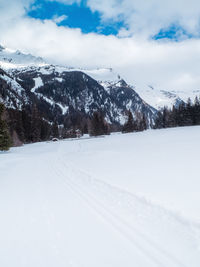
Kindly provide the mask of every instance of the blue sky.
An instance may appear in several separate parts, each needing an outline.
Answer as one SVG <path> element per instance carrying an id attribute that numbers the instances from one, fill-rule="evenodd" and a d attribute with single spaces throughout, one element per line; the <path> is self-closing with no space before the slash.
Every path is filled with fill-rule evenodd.
<path id="1" fill-rule="evenodd" d="M 83 33 L 89 33 L 93 32 L 102 34 L 107 35 L 114 34 L 112 35 L 117 35 L 119 30 L 123 27 L 123 28 L 127 28 L 123 20 L 113 21 L 115 20 L 110 19 L 106 21 L 102 22 L 101 17 L 101 13 L 96 11 L 92 13 L 91 8 L 87 7 L 87 0 L 82 0 L 80 4 L 74 3 L 69 5 L 57 2 L 51 2 L 43 0 L 37 0 L 32 6 L 32 10 L 27 11 L 27 15 L 34 18 L 39 19 L 50 19 L 61 16 L 65 15 L 67 18 L 57 25 L 62 26 L 67 26 L 71 28 L 80 28 Z"/>
<path id="2" fill-rule="evenodd" d="M 44 0 L 36 0 L 32 6 L 30 10 L 27 10 L 27 15 L 34 18 L 43 20 L 47 19 L 51 19 L 65 15 L 67 17 L 56 25 L 61 26 L 66 26 L 72 28 L 80 28 L 83 33 L 89 33 L 93 32 L 105 35 L 117 35 L 122 28 L 129 29 L 124 20 L 119 18 L 116 20 L 110 19 L 103 22 L 101 18 L 101 13 L 97 11 L 93 12 L 91 10 L 87 5 L 87 0 L 82 0 L 80 4 L 76 3 L 70 4 L 65 4 L 57 2 L 53 2 Z M 173 24 L 166 28 L 160 29 L 157 34 L 152 37 L 154 40 L 167 39 L 165 38 L 175 41 L 179 41 L 179 35 L 184 36 L 184 38 L 192 38 L 192 35 L 187 33 L 180 25 Z"/>
<path id="3" fill-rule="evenodd" d="M 166 38 L 177 42 L 182 41 L 182 39 L 188 39 L 193 38 L 193 35 L 189 33 L 183 28 L 180 25 L 176 24 L 171 24 L 167 29 L 163 28 L 163 29 L 161 28 L 159 32 L 154 36 L 153 35 L 153 39 L 157 40 L 166 39 Z M 181 39 L 180 37 L 181 35 Z"/>

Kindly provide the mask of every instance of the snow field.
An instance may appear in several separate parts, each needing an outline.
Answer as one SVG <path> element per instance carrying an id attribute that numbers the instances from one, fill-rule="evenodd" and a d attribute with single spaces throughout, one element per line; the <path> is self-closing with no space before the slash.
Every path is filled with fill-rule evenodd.
<path id="1" fill-rule="evenodd" d="M 97 138 L 40 143 L 12 149 L 9 153 L 0 153 L 0 212 L 1 216 L 0 225 L 0 266 L 15 266 L 19 267 L 52 266 L 119 267 L 125 266 L 150 267 L 200 267 L 200 253 L 199 198 L 198 159 L 200 127 L 188 127 L 184 128 L 150 131 L 125 135 L 116 134 L 103 138 Z"/>

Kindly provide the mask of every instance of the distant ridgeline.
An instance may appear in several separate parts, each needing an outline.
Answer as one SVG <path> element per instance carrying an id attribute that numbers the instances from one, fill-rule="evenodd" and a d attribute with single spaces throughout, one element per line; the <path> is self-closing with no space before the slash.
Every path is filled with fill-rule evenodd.
<path id="1" fill-rule="evenodd" d="M 12 141 L 13 145 L 49 140 L 53 138 L 67 138 L 76 137 L 88 133 L 93 136 L 108 134 L 113 131 L 131 132 L 136 131 L 142 131 L 149 128 L 159 128 L 192 125 L 196 125 L 200 124 L 200 106 L 198 97 L 193 104 L 189 99 L 187 104 L 182 101 L 171 109 L 164 108 L 163 110 L 159 111 L 149 105 L 122 79 L 105 83 L 97 81 L 81 71 L 71 71 L 61 67 L 50 65 L 45 65 L 10 69 L 9 71 L 0 70 L 0 101 L 5 105 L 6 109 L 3 116 L 8 128 Z"/>
<path id="2" fill-rule="evenodd" d="M 86 74 L 80 71 L 59 71 L 53 66 L 49 66 L 44 67 L 33 67 L 9 70 L 9 72 L 0 69 L 0 96 L 1 102 L 6 106 L 6 119 L 13 142 L 13 145 L 18 145 L 22 143 L 27 143 L 48 140 L 54 137 L 61 138 L 74 137 L 81 134 L 88 133 L 95 136 L 101 134 L 107 134 L 112 131 L 120 131 L 128 118 L 128 113 L 131 112 L 134 120 L 138 126 L 141 120 L 145 120 L 145 128 L 154 126 L 158 111 L 142 100 L 139 96 L 125 81 L 121 80 L 111 83 L 105 88 L 98 82 Z M 135 130 L 142 129 L 137 126 Z"/>

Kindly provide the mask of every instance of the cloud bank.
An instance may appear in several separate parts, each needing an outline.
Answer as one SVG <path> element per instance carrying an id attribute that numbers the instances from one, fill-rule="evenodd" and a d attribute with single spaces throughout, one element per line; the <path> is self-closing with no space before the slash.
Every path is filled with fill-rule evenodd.
<path id="1" fill-rule="evenodd" d="M 108 21 L 110 19 L 118 20 L 123 18 L 127 26 L 127 29 L 121 29 L 118 36 L 106 36 L 93 33 L 83 34 L 80 29 L 72 29 L 57 25 L 58 19 L 65 19 L 65 14 L 59 18 L 55 17 L 50 20 L 37 20 L 26 16 L 26 11 L 35 0 L 6 0 L 8 1 L 0 0 L 0 42 L 4 45 L 37 55 L 46 58 L 49 62 L 71 66 L 87 68 L 104 67 L 112 67 L 118 71 L 121 75 L 131 83 L 142 86 L 147 85 L 152 85 L 163 89 L 186 90 L 194 89 L 195 90 L 200 88 L 200 77 L 199 73 L 200 65 L 200 46 L 199 31 L 200 3 L 195 0 L 186 1 L 182 0 L 164 2 L 159 0 L 140 1 L 124 0 L 88 0 L 87 4 L 92 10 L 101 12 L 102 20 Z M 162 28 L 167 28 L 173 23 L 177 23 L 195 37 L 190 39 L 184 39 L 178 43 L 171 40 L 159 41 L 150 38 Z M 74 0 L 58 0 L 70 5 Z"/>

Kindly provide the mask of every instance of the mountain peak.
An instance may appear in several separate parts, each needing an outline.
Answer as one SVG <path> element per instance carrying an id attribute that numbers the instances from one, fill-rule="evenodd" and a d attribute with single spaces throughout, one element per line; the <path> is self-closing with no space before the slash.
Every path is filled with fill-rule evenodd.
<path id="1" fill-rule="evenodd" d="M 46 64 L 44 60 L 40 57 L 37 57 L 30 54 L 26 54 L 22 52 L 19 50 L 14 50 L 6 48 L 1 45 L 0 46 L 0 66 L 5 69 L 18 68 L 24 67 L 31 66 L 45 65 Z"/>

